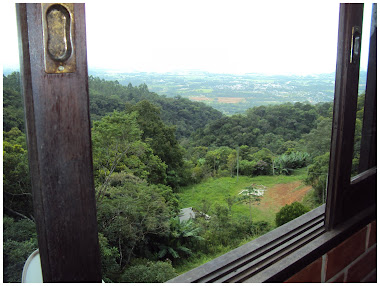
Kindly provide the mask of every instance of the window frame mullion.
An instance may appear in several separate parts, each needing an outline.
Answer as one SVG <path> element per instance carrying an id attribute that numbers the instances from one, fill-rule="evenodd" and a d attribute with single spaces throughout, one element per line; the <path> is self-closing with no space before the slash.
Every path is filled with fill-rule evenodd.
<path id="1" fill-rule="evenodd" d="M 327 193 L 325 224 L 326 229 L 330 230 L 346 219 L 344 215 L 344 196 L 350 187 L 352 160 L 355 127 L 359 80 L 360 58 L 360 46 L 359 49 L 359 58 L 355 61 L 351 60 L 353 30 L 356 27 L 361 35 L 363 16 L 363 4 L 340 4 L 340 13 L 338 39 L 334 105 L 330 155 L 328 188 Z"/>

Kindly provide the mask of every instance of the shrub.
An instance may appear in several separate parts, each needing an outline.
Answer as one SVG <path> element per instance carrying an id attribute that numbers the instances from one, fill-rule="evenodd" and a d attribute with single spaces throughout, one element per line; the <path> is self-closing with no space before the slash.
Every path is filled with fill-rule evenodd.
<path id="1" fill-rule="evenodd" d="M 101 233 L 98 234 L 99 240 L 100 251 L 101 257 L 102 279 L 108 283 L 112 283 L 112 281 L 116 280 L 117 274 L 119 271 L 119 266 L 117 262 L 119 258 L 119 253 L 117 248 L 115 247 L 111 247 L 108 242 L 108 239 Z"/>
<path id="2" fill-rule="evenodd" d="M 251 229 L 251 233 L 254 235 L 262 235 L 270 231 L 271 230 L 271 226 L 268 222 L 264 221 L 260 221 L 252 223 Z"/>
<path id="3" fill-rule="evenodd" d="M 267 175 L 271 174 L 271 164 L 265 161 L 261 160 L 260 160 L 256 162 L 254 166 L 253 173 L 255 175 Z"/>
<path id="4" fill-rule="evenodd" d="M 248 217 L 243 216 L 238 218 L 238 219 L 234 224 L 234 236 L 239 239 L 242 239 L 247 238 L 253 236 L 260 236 L 270 231 L 271 227 L 269 223 L 265 221 L 252 222 L 249 217 Z"/>
<path id="5" fill-rule="evenodd" d="M 280 209 L 280 211 L 276 213 L 276 219 L 275 217 L 276 225 L 280 226 L 296 218 L 309 211 L 305 206 L 298 202 L 293 202 L 292 204 L 288 205 L 286 205 Z"/>
<path id="6" fill-rule="evenodd" d="M 330 156 L 330 152 L 326 152 L 324 155 L 318 156 L 313 159 L 313 164 L 308 167 L 308 172 L 307 177 L 304 181 L 305 184 L 312 185 L 314 191 L 316 203 L 320 204 L 324 203 L 325 199 L 325 192 L 328 169 Z"/>
<path id="7" fill-rule="evenodd" d="M 265 148 L 264 148 L 259 151 L 253 154 L 251 158 L 252 158 L 253 161 L 259 161 L 261 160 L 265 162 L 270 165 L 271 163 L 272 165 L 272 153 L 269 149 Z"/>
<path id="8" fill-rule="evenodd" d="M 218 178 L 225 177 L 229 177 L 231 176 L 231 172 L 228 170 L 219 170 L 218 174 L 217 175 Z"/>
<path id="9" fill-rule="evenodd" d="M 3 243 L 4 267 L 4 282 L 8 283 L 13 282 L 20 283 L 22 275 L 23 268 L 27 259 L 38 247 L 36 238 L 30 238 L 29 240 L 21 241 L 23 242 L 18 241 L 8 240 Z"/>
<path id="10" fill-rule="evenodd" d="M 254 169 L 255 163 L 254 161 L 242 160 L 239 163 L 239 174 L 249 176 L 253 176 Z"/>
<path id="11" fill-rule="evenodd" d="M 17 241 L 21 242 L 29 240 L 30 238 L 34 238 L 37 239 L 36 227 L 34 222 L 30 220 L 26 219 L 22 219 L 17 221 L 10 217 L 6 216 L 4 216 L 3 226 L 4 228 L 3 237 L 4 241 L 10 240 Z"/>
<path id="12" fill-rule="evenodd" d="M 177 276 L 175 270 L 169 262 L 157 261 L 157 262 L 142 260 L 142 264 L 134 265 L 126 269 L 126 270 L 121 277 L 121 282 L 147 283 L 162 283 L 167 281 Z"/>
<path id="13" fill-rule="evenodd" d="M 260 159 L 261 160 L 255 161 L 241 160 L 239 163 L 239 174 L 248 176 L 265 175 L 271 174 L 271 171 L 272 165 L 265 161 Z"/>
<path id="14" fill-rule="evenodd" d="M 304 152 L 293 152 L 289 153 L 285 153 L 279 156 L 274 160 L 274 164 L 277 171 L 280 174 L 290 175 L 294 169 L 296 169 L 304 167 L 308 164 L 310 160 L 310 156 L 308 153 Z"/>
<path id="15" fill-rule="evenodd" d="M 36 230 L 34 222 L 24 219 L 17 221 L 10 217 L 4 216 L 3 227 L 4 227 L 3 238 L 3 252 L 4 282 L 8 283 L 11 282 L 21 282 L 21 278 L 24 265 L 28 257 L 34 250 L 38 248 Z"/>

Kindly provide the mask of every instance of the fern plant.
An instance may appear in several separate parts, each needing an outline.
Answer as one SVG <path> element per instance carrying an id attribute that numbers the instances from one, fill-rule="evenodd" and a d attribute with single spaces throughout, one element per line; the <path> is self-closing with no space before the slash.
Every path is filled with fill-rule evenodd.
<path id="1" fill-rule="evenodd" d="M 181 221 L 177 218 L 171 220 L 170 229 L 170 234 L 165 238 L 163 242 L 157 245 L 159 250 L 157 255 L 159 259 L 168 258 L 172 259 L 172 260 L 180 258 L 182 256 L 191 256 L 193 253 L 191 249 L 195 242 L 199 241 L 204 239 L 199 235 L 201 229 L 194 224 L 193 220 Z"/>

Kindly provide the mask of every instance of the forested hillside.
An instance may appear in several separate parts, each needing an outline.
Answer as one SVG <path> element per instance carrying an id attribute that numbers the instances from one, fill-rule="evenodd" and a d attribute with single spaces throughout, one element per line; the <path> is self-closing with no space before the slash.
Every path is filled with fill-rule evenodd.
<path id="1" fill-rule="evenodd" d="M 194 131 L 204 126 L 211 121 L 223 117 L 222 113 L 202 103 L 194 102 L 182 97 L 169 98 L 149 91 L 146 84 L 140 84 L 138 87 L 131 84 L 124 86 L 115 81 L 108 81 L 90 76 L 89 79 L 90 103 L 90 110 L 92 119 L 97 120 L 106 114 L 116 110 L 120 111 L 125 109 L 126 105 L 132 105 L 143 100 L 147 100 L 161 108 L 161 117 L 167 125 L 176 125 L 176 134 L 178 138 L 187 137 Z"/>
<path id="2" fill-rule="evenodd" d="M 260 235 L 277 226 L 275 222 L 266 218 L 252 218 L 251 207 L 261 200 L 251 201 L 252 195 L 239 197 L 230 195 L 250 182 L 247 191 L 253 191 L 252 180 L 257 180 L 271 186 L 278 182 L 288 182 L 291 175 L 300 187 L 301 179 L 314 189 L 308 196 L 307 206 L 299 207 L 303 212 L 324 202 L 329 157 L 332 115 L 332 103 L 322 103 L 314 105 L 306 103 L 291 103 L 254 107 L 241 114 L 226 116 L 211 107 L 179 97 L 169 98 L 150 92 L 144 83 L 136 87 L 90 77 L 89 82 L 94 175 L 98 225 L 102 264 L 103 280 L 107 282 L 164 282 L 178 274 L 183 269 L 188 269 L 194 259 L 198 261 L 208 260 Z M 3 103 L 4 117 L 3 130 L 4 264 L 4 282 L 19 282 L 23 265 L 28 256 L 37 247 L 29 173 L 23 110 L 18 72 L 3 77 Z M 200 198 L 195 206 L 202 216 L 196 219 L 182 222 L 178 218 L 182 198 L 188 196 L 190 191 L 198 194 L 191 199 Z M 358 102 L 357 125 L 353 158 L 353 174 L 357 167 L 364 96 L 360 95 Z M 222 199 L 217 203 L 203 198 L 201 191 L 208 191 L 201 184 L 213 185 L 213 182 L 223 182 L 207 194 L 217 193 Z M 237 204 L 242 212 L 237 215 L 232 212 Z M 237 175 L 241 177 L 239 186 L 234 179 Z M 222 190 L 231 185 L 232 187 L 222 194 Z"/>
<path id="3" fill-rule="evenodd" d="M 226 116 L 210 123 L 203 129 L 198 130 L 192 137 L 192 143 L 197 146 L 201 145 L 206 146 L 225 146 L 234 147 L 244 145 L 261 148 L 265 147 L 277 154 L 281 153 L 284 143 L 288 141 L 296 141 L 300 139 L 302 135 L 308 133 L 317 126 L 317 119 L 321 117 L 327 117 L 332 104 L 330 103 L 323 103 L 315 105 L 304 103 L 286 104 L 256 107 L 249 109 L 243 114 L 233 115 L 229 117 Z"/>

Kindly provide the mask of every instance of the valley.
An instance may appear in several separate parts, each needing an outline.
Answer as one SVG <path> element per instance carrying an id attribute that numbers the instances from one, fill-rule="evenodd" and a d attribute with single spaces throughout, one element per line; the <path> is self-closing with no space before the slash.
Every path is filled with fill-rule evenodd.
<path id="1" fill-rule="evenodd" d="M 128 85 L 130 82 L 134 87 L 145 83 L 151 92 L 170 97 L 180 96 L 195 101 L 203 102 L 227 115 L 242 113 L 249 108 L 262 105 L 300 102 L 307 102 L 313 104 L 321 102 L 329 102 L 333 101 L 334 91 L 335 73 L 302 76 L 294 75 L 237 74 L 221 74 L 213 73 L 197 70 L 192 70 L 166 73 L 144 72 L 132 72 L 126 73 L 114 71 L 109 71 L 90 69 L 89 74 L 98 77 L 113 81 L 117 80 L 121 85 Z M 365 85 L 366 71 L 361 71 L 360 75 L 359 94 L 363 93 L 365 89 Z"/>

